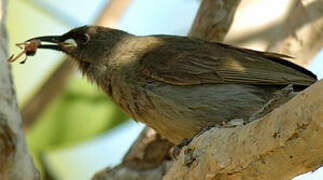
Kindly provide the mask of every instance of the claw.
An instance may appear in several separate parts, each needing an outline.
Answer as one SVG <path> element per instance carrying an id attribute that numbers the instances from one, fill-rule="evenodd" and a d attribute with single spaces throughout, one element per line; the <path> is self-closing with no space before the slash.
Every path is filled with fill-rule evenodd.
<path id="1" fill-rule="evenodd" d="M 183 147 L 188 145 L 194 138 L 199 136 L 201 135 L 212 128 L 213 127 L 218 127 L 216 126 L 208 126 L 203 128 L 202 128 L 196 135 L 190 138 L 184 138 L 181 143 L 174 146 L 172 154 L 173 159 L 177 159 L 177 158 L 181 151 Z"/>
<path id="2" fill-rule="evenodd" d="M 173 159 L 177 159 L 177 158 L 179 155 L 183 147 L 188 145 L 193 139 L 194 137 L 192 138 L 184 138 L 181 143 L 174 146 L 172 154 Z"/>

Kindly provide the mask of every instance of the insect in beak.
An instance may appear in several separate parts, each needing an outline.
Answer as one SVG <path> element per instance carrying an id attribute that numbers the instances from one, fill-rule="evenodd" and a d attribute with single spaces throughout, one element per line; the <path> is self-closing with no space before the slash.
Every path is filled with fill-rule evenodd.
<path id="1" fill-rule="evenodd" d="M 50 49 L 60 51 L 62 51 L 62 47 L 67 45 L 71 42 L 67 41 L 65 41 L 61 42 L 61 36 L 43 36 L 39 37 L 33 38 L 21 43 L 18 43 L 15 45 L 22 49 L 24 50 L 21 52 L 16 56 L 13 55 L 8 58 L 7 61 L 9 62 L 13 62 L 15 61 L 23 55 L 25 54 L 26 56 L 20 63 L 20 64 L 24 64 L 26 61 L 28 56 L 34 56 L 38 48 L 46 49 Z M 42 44 L 42 42 L 52 43 L 54 44 Z M 74 42 L 76 45 L 75 41 Z"/>
<path id="2" fill-rule="evenodd" d="M 18 43 L 15 45 L 17 46 L 22 49 L 24 49 L 16 56 L 12 55 L 6 60 L 9 62 L 13 62 L 15 61 L 24 54 L 26 55 L 24 59 L 20 62 L 20 64 L 24 64 L 26 61 L 28 56 L 34 56 L 37 50 L 40 46 L 41 44 L 40 40 L 32 40 L 28 42 Z M 25 47 L 22 47 L 23 46 Z"/>

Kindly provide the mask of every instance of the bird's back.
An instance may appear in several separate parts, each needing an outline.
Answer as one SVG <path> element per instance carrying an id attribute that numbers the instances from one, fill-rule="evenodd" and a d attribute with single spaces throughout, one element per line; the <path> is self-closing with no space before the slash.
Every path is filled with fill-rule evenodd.
<path id="1" fill-rule="evenodd" d="M 254 113 L 260 109 L 274 96 L 274 92 L 290 84 L 305 88 L 316 81 L 315 75 L 305 69 L 285 60 L 282 55 L 260 52 L 232 47 L 227 45 L 183 37 L 171 36 L 151 36 L 149 37 L 138 37 L 136 46 L 129 44 L 129 52 L 137 53 L 138 56 L 129 56 L 132 63 L 126 63 L 125 68 L 121 68 L 112 86 L 117 94 L 114 98 L 118 105 L 136 120 L 145 123 L 174 143 L 179 143 L 182 139 L 191 137 L 205 126 L 220 125 L 233 119 L 242 119 L 246 120 Z"/>

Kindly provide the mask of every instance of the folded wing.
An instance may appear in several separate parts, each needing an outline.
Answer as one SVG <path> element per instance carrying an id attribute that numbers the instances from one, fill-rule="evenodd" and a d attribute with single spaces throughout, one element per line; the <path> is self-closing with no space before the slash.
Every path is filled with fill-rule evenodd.
<path id="1" fill-rule="evenodd" d="M 208 83 L 231 83 L 269 85 L 283 85 L 292 84 L 300 86 L 308 86 L 316 81 L 316 76 L 311 72 L 301 67 L 286 60 L 288 56 L 272 53 L 262 52 L 241 48 L 231 46 L 220 43 L 212 42 L 208 42 L 200 40 L 173 36 L 156 36 L 156 38 L 160 38 L 163 43 L 159 46 L 144 55 L 141 62 L 144 68 L 143 72 L 148 76 L 154 79 L 176 85 L 188 85 Z"/>

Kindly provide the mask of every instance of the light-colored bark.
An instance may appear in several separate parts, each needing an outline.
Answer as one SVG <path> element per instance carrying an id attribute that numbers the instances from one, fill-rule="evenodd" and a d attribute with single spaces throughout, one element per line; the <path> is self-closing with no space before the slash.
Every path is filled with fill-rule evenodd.
<path id="1" fill-rule="evenodd" d="M 0 179 L 7 180 L 14 180 L 18 179 L 25 180 L 32 180 L 39 179 L 39 175 L 38 172 L 34 166 L 31 157 L 27 150 L 23 131 L 22 127 L 22 123 L 17 104 L 15 92 L 10 70 L 10 67 L 6 61 L 8 57 L 8 39 L 6 28 L 6 17 L 7 1 L 3 0 L 0 3 L 0 8 L 1 13 L 0 18 L 0 65 Z"/>
<path id="2" fill-rule="evenodd" d="M 323 133 L 323 81 L 320 81 L 300 93 L 286 104 L 264 117 L 247 125 L 234 128 L 214 128 L 193 140 L 189 145 L 183 149 L 177 161 L 175 161 L 164 179 L 166 180 L 181 179 L 219 179 L 223 180 L 246 179 L 250 180 L 255 179 L 269 180 L 274 179 L 289 179 L 303 173 L 314 170 L 323 165 L 323 143 L 322 139 Z"/>
<path id="3" fill-rule="evenodd" d="M 204 0 L 201 4 L 192 26 L 188 36 L 194 37 L 206 40 L 213 41 L 222 41 L 229 30 L 231 25 L 233 21 L 235 12 L 241 0 Z"/>
<path id="4" fill-rule="evenodd" d="M 278 3 L 274 1 L 260 0 L 256 1 L 248 0 L 242 3 L 238 8 L 237 12 L 237 21 L 233 28 L 229 33 L 225 40 L 225 42 L 230 44 L 249 47 L 253 45 L 260 50 L 275 52 L 289 55 L 295 58 L 291 60 L 291 61 L 302 66 L 308 65 L 323 46 L 323 37 L 322 33 L 323 25 L 323 0 L 287 0 L 281 2 L 284 4 L 288 4 L 283 12 L 273 10 L 272 14 L 273 18 L 269 20 L 265 19 L 263 24 L 257 24 L 257 19 L 254 23 L 254 17 L 262 17 L 263 15 L 259 9 L 264 7 L 254 5 L 258 2 L 272 4 Z M 256 11 L 251 15 L 247 16 L 249 10 Z M 247 27 L 242 29 L 236 28 L 242 26 L 242 27 Z M 244 19 L 240 19 L 239 16 L 244 16 Z M 250 7 L 258 7 L 256 8 L 252 8 Z"/>
<path id="5" fill-rule="evenodd" d="M 271 51 L 292 56 L 293 57 L 292 61 L 300 65 L 305 66 L 309 64 L 314 57 L 321 49 L 323 45 L 323 0 L 294 0 L 294 2 L 287 17 L 281 25 L 280 30 L 276 37 L 269 46 L 267 50 Z"/>

